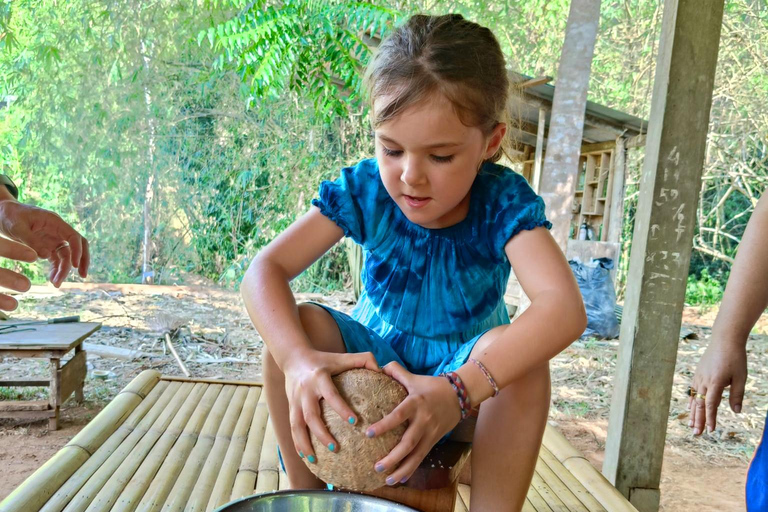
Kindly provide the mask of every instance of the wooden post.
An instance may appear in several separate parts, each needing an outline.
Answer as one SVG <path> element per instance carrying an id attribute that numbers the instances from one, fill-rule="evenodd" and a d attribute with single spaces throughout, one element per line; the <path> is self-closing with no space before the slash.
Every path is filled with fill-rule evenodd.
<path id="1" fill-rule="evenodd" d="M 87 355 L 83 349 L 83 345 L 81 341 L 75 348 L 75 356 L 78 356 L 81 352 L 83 361 L 86 361 L 86 364 L 78 379 L 78 385 L 75 391 L 75 399 L 78 404 L 84 404 L 84 385 L 85 379 L 87 372 Z"/>
<path id="2" fill-rule="evenodd" d="M 60 411 L 60 401 L 59 397 L 60 393 L 60 375 L 59 371 L 60 367 L 60 355 L 55 358 L 50 358 L 50 374 L 51 378 L 49 390 L 49 406 L 52 410 L 52 417 L 49 418 L 49 430 L 54 431 L 58 430 L 58 423 Z"/>
<path id="3" fill-rule="evenodd" d="M 607 228 L 607 241 L 619 243 L 621 239 L 621 235 L 624 216 L 624 202 L 626 171 L 626 150 L 625 145 L 626 141 L 623 137 L 619 137 L 616 141 L 614 152 L 612 173 L 613 177 L 611 195 L 609 224 L 603 228 Z"/>
<path id="4" fill-rule="evenodd" d="M 539 108 L 539 113 L 537 131 L 537 136 L 534 161 L 533 181 L 532 186 L 534 190 L 538 193 L 540 188 L 541 177 L 543 162 L 543 153 L 546 118 L 546 110 L 543 108 Z"/>
<path id="5" fill-rule="evenodd" d="M 647 140 L 646 153 L 635 225 L 617 368 L 603 473 L 641 512 L 659 510 L 659 486 L 678 342 L 706 141 L 723 12 L 724 0 L 666 0 Z"/>
<path id="6" fill-rule="evenodd" d="M 575 190 L 580 156 L 589 80 L 600 11 L 600 0 L 572 0 L 566 30 L 558 71 L 557 81 L 552 106 L 546 154 L 539 193 L 545 201 L 549 220 L 553 223 L 552 234 L 564 253 L 567 249 L 567 243 L 571 220 L 571 211 Z"/>

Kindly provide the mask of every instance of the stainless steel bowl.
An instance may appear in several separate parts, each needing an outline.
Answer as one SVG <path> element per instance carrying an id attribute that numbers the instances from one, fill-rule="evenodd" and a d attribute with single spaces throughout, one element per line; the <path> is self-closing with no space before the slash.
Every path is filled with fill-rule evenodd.
<path id="1" fill-rule="evenodd" d="M 214 512 L 419 512 L 414 509 L 394 502 L 370 496 L 339 491 L 311 490 L 291 490 L 263 494 L 247 497 L 222 506 Z"/>

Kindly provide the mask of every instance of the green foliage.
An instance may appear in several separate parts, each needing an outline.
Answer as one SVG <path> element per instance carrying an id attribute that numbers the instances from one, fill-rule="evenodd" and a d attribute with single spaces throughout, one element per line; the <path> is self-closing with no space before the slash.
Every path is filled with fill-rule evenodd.
<path id="1" fill-rule="evenodd" d="M 222 51 L 216 62 L 218 69 L 235 68 L 245 84 L 250 88 L 249 107 L 260 98 L 278 97 L 289 91 L 311 99 L 316 110 L 328 121 L 347 115 L 361 106 L 362 90 L 362 71 L 371 53 L 365 38 L 384 38 L 401 15 L 398 11 L 372 2 L 329 0 L 291 0 L 280 2 L 258 0 L 247 5 L 230 18 L 199 32 L 197 39 L 199 45 L 206 39 L 216 49 Z M 234 1 L 234 7 L 240 7 L 242 2 Z"/>
<path id="2" fill-rule="evenodd" d="M 694 305 L 714 305 L 718 303 L 722 300 L 724 289 L 724 281 L 716 280 L 710 277 L 708 270 L 705 267 L 698 278 L 693 274 L 690 275 L 686 286 L 686 303 Z"/>

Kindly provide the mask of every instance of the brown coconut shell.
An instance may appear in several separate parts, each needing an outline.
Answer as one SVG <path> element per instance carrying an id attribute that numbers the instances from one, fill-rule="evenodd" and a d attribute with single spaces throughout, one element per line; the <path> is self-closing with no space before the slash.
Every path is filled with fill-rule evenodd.
<path id="1" fill-rule="evenodd" d="M 348 422 L 348 418 L 343 418 L 322 399 L 320 403 L 323 420 L 337 443 L 337 451 L 331 452 L 310 430 L 310 438 L 317 460 L 315 464 L 304 460 L 309 469 L 321 480 L 343 489 L 359 491 L 371 491 L 386 485 L 386 477 L 394 471 L 397 466 L 380 473 L 375 472 L 374 465 L 385 456 L 398 444 L 404 433 L 407 425 L 403 424 L 385 433 L 369 439 L 365 433 L 368 427 L 382 419 L 406 398 L 408 392 L 400 383 L 383 373 L 365 369 L 352 369 L 333 377 L 333 381 L 341 395 L 359 419 L 353 426 Z"/>

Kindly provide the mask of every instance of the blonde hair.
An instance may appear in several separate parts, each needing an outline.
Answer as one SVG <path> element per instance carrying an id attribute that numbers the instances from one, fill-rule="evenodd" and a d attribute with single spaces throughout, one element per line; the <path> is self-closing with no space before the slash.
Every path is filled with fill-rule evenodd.
<path id="1" fill-rule="evenodd" d="M 440 16 L 414 15 L 382 42 L 367 67 L 365 80 L 374 128 L 392 119 L 410 107 L 423 101 L 436 92 L 448 98 L 463 124 L 481 129 L 487 137 L 499 123 L 508 123 L 507 105 L 510 86 L 503 54 L 496 38 L 489 29 L 467 20 L 458 14 Z M 505 140 L 499 150 L 489 160 L 495 162 L 504 154 L 509 140 Z M 377 110 L 372 107 L 378 98 L 387 98 Z"/>

